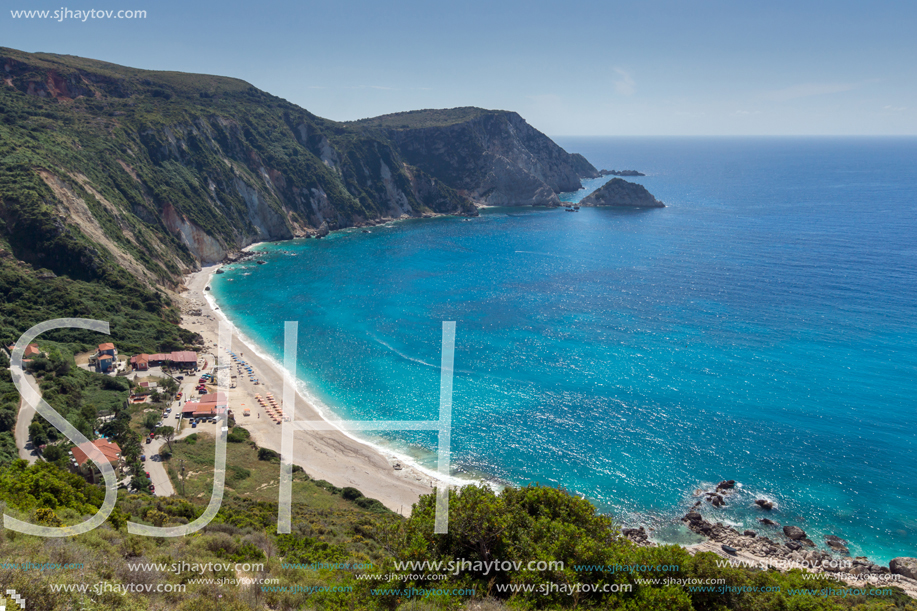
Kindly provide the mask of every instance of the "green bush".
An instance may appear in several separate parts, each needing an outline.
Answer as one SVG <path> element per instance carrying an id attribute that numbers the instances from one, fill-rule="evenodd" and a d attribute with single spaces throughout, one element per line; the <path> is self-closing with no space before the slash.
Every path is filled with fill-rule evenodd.
<path id="1" fill-rule="evenodd" d="M 227 436 L 227 441 L 230 443 L 241 443 L 247 441 L 250 437 L 250 433 L 245 428 L 241 427 L 234 427 Z"/>
<path id="2" fill-rule="evenodd" d="M 258 459 L 262 461 L 279 462 L 281 456 L 276 452 L 266 448 L 258 448 Z"/>
<path id="3" fill-rule="evenodd" d="M 341 490 L 341 496 L 348 500 L 353 501 L 364 496 L 362 492 L 355 488 L 351 487 L 346 487 Z"/>

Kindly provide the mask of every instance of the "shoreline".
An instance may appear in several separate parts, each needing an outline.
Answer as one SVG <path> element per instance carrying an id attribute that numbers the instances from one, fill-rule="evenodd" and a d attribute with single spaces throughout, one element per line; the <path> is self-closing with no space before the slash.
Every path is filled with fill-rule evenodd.
<path id="1" fill-rule="evenodd" d="M 778 555 L 767 554 L 763 555 L 756 554 L 750 549 L 736 545 L 738 554 L 731 554 L 721 549 L 721 542 L 713 538 L 709 538 L 701 543 L 686 543 L 668 542 L 650 539 L 638 544 L 647 545 L 677 545 L 692 554 L 703 551 L 714 553 L 721 557 L 731 561 L 743 562 L 747 564 L 768 565 L 773 569 L 785 572 L 794 568 L 804 568 L 796 566 L 779 567 L 780 561 L 788 561 L 799 562 L 805 560 L 805 551 L 797 558 L 796 554 Z M 909 596 L 917 598 L 917 581 L 904 578 L 899 581 L 876 581 L 868 582 L 861 576 L 853 572 L 827 571 L 816 568 L 807 570 L 814 573 L 830 573 L 831 578 L 851 586 L 862 586 L 866 585 L 898 587 L 904 590 Z M 402 463 L 406 468 L 410 466 L 417 473 L 434 481 L 438 479 L 435 473 L 427 473 L 416 465 L 411 465 L 411 457 L 399 457 L 397 452 L 392 451 L 387 448 L 378 446 L 368 441 L 356 438 L 341 432 L 344 436 L 376 453 L 390 461 L 396 458 L 403 458 Z M 246 338 L 234 327 L 234 341 L 240 341 L 245 344 L 248 349 L 257 354 L 259 350 L 258 343 Z M 202 297 L 210 310 L 211 314 L 225 318 L 221 310 L 212 310 L 216 300 L 211 296 L 208 300 L 205 292 L 200 292 Z M 878 568 L 863 557 L 854 558 L 848 555 L 846 558 L 852 562 L 856 560 L 860 566 L 868 571 L 869 565 Z M 220 263 L 203 269 L 195 274 L 206 275 L 209 281 L 216 268 L 224 264 Z M 463 484 L 481 483 L 492 486 L 500 486 L 485 476 L 478 481 L 462 480 Z M 320 408 L 310 403 L 310 408 L 326 421 L 333 423 L 333 419 L 324 414 Z M 257 247 L 274 242 L 258 242 L 245 247 L 243 252 L 251 252 Z M 298 400 L 308 401 L 301 388 L 297 388 Z M 267 361 L 274 360 L 268 355 L 258 354 Z M 279 367 L 275 360 L 272 364 L 275 368 Z M 402 512 L 402 515 L 409 515 L 410 512 Z M 309 473 L 308 465 L 303 465 Z M 294 464 L 301 464 L 297 459 Z M 762 533 L 762 539 L 767 541 Z M 632 530 L 625 527 L 623 530 Z"/>
<path id="2" fill-rule="evenodd" d="M 407 517 L 421 495 L 433 492 L 440 478 L 397 454 L 336 429 L 319 433 L 297 433 L 292 463 L 301 466 L 312 479 L 323 479 L 338 487 L 355 487 L 368 497 L 377 499 L 393 511 Z M 232 329 L 232 351 L 243 354 L 245 361 L 257 370 L 260 384 L 256 386 L 240 378 L 236 382 L 236 388 L 228 390 L 231 409 L 237 414 L 236 424 L 247 429 L 258 446 L 280 453 L 281 427 L 266 417 L 260 417 L 255 394 L 273 393 L 277 397 L 283 397 L 283 369 L 273 358 L 263 352 L 256 342 L 245 336 L 223 313 L 204 289 L 208 286 L 215 271 L 221 264 L 211 264 L 185 276 L 185 290 L 180 293 L 182 304 L 182 327 L 203 336 L 206 350 L 215 356 L 219 321 L 227 321 Z M 304 394 L 298 383 L 295 388 L 297 418 L 334 422 Z M 251 408 L 251 416 L 241 416 L 242 408 Z M 262 243 L 255 243 L 242 250 L 248 251 Z M 446 484 L 474 483 L 457 480 Z M 199 309 L 200 315 L 191 314 Z M 401 469 L 394 468 L 400 463 Z"/>

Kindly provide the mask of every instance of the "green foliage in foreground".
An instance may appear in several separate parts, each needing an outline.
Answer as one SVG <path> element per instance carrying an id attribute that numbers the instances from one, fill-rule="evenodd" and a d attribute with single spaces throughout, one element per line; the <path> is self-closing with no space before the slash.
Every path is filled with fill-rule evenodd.
<path id="1" fill-rule="evenodd" d="M 494 597 L 513 607 L 529 609 L 557 609 L 580 608 L 642 610 L 704 610 L 733 609 L 743 611 L 857 609 L 917 609 L 917 603 L 902 594 L 889 597 L 822 597 L 789 594 L 790 590 L 848 587 L 826 579 L 804 580 L 800 571 L 785 573 L 717 567 L 715 554 L 703 553 L 693 556 L 679 546 L 638 547 L 621 537 L 610 518 L 598 514 L 592 504 L 558 489 L 531 486 L 518 489 L 509 488 L 498 494 L 489 489 L 469 487 L 450 496 L 449 534 L 432 535 L 435 512 L 435 495 L 424 496 L 408 520 L 397 525 L 382 538 L 393 557 L 382 569 L 381 573 L 399 573 L 407 579 L 390 582 L 370 581 L 376 596 L 389 591 L 383 598 L 392 610 L 405 600 L 398 592 L 408 586 L 423 589 L 474 589 L 477 597 Z M 682 585 L 641 585 L 637 580 L 666 578 L 679 579 L 721 579 L 732 588 L 758 588 L 758 592 L 730 593 L 694 592 Z M 662 573 L 653 571 L 617 572 L 581 568 L 612 565 L 654 566 L 669 565 L 677 569 Z M 395 570 L 396 562 L 442 562 L 444 567 L 459 567 L 453 570 Z M 581 593 L 562 593 L 561 588 L 574 588 L 579 584 L 621 590 L 617 593 L 588 592 L 580 585 Z M 518 562 L 518 568 L 487 572 L 485 562 Z M 529 561 L 563 562 L 545 570 L 526 570 Z M 459 608 L 462 602 L 433 596 L 442 606 Z M 462 560 L 471 562 L 471 569 L 461 569 Z M 436 579 L 436 573 L 448 573 L 448 579 Z M 529 587 L 532 592 L 510 591 Z"/>
<path id="2" fill-rule="evenodd" d="M 834 597 L 789 594 L 789 589 L 841 588 L 835 581 L 802 579 L 801 572 L 781 573 L 717 567 L 713 553 L 692 556 L 680 547 L 638 548 L 620 537 L 610 519 L 597 513 L 592 505 L 561 490 L 533 486 L 496 493 L 489 489 L 471 487 L 451 494 L 449 534 L 432 535 L 436 496 L 423 496 L 409 520 L 362 511 L 357 506 L 328 510 L 329 498 L 293 504 L 293 534 L 276 535 L 277 503 L 229 497 L 213 522 L 202 531 L 188 537 L 158 539 L 128 535 L 124 526 L 128 519 L 161 526 L 186 523 L 203 513 L 202 501 L 121 494 L 116 512 L 106 525 L 86 535 L 60 540 L 40 539 L 6 530 L 0 533 L 0 554 L 5 562 L 83 562 L 82 567 L 71 571 L 23 571 L 0 569 L 0 588 L 14 588 L 41 609 L 51 611 L 76 608 L 101 609 L 255 610 L 349 609 L 566 609 L 581 608 L 662 611 L 718 610 L 763 611 L 893 610 L 917 611 L 917 602 L 903 595 Z M 79 480 L 56 471 L 53 465 L 27 467 L 17 463 L 15 476 L 0 477 L 0 504 L 21 518 L 51 524 L 81 521 L 80 508 L 97 501 Z M 184 584 L 186 592 L 110 594 L 54 592 L 49 584 L 106 583 Z M 779 592 L 728 594 L 690 592 L 686 586 L 640 585 L 636 580 L 662 577 L 685 579 L 722 579 L 731 587 L 781 588 Z M 252 564 L 243 577 L 272 580 L 270 586 L 196 583 L 197 578 L 233 580 L 240 575 L 231 568 L 195 572 L 189 568 L 167 568 L 177 563 L 239 562 Z M 538 594 L 539 587 L 553 584 L 631 585 L 632 591 L 613 594 Z M 576 565 L 677 565 L 672 572 L 609 573 L 601 570 L 575 570 Z M 448 563 L 459 561 L 521 561 L 520 569 L 487 572 L 479 568 L 448 570 Z M 473 588 L 474 596 L 407 596 L 399 590 Z M 41 506 L 41 481 L 54 482 L 54 494 L 65 501 L 52 510 Z M 444 562 L 444 569 L 396 568 L 395 562 Z M 531 560 L 564 563 L 545 570 L 525 570 Z M 161 563 L 160 569 L 132 572 L 127 563 Z M 291 591 L 294 586 L 336 587 L 345 591 Z M 513 594 L 504 590 L 508 586 L 533 586 L 534 592 Z M 337 497 L 359 497 L 353 489 L 344 488 Z M 330 568 L 313 563 L 347 563 L 346 568 Z M 28 496 L 33 500 L 15 505 L 15 498 Z"/>

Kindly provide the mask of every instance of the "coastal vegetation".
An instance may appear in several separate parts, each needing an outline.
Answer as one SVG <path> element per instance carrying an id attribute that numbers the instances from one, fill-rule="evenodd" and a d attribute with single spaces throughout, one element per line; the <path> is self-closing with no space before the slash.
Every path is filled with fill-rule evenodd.
<path id="1" fill-rule="evenodd" d="M 46 539 L 0 529 L 0 589 L 15 589 L 33 609 L 175 609 L 179 611 L 254 609 L 568 609 L 917 610 L 917 603 L 897 591 L 879 596 L 790 594 L 838 586 L 824 578 L 806 580 L 802 574 L 719 567 L 712 553 L 693 556 L 676 546 L 640 547 L 621 535 L 613 518 L 562 490 L 538 486 L 496 491 L 474 487 L 451 492 L 449 534 L 433 535 L 435 496 L 424 496 L 404 519 L 353 487 L 339 488 L 298 468 L 294 475 L 293 534 L 276 534 L 279 455 L 255 445 L 240 426 L 229 433 L 226 497 L 215 519 L 201 531 L 181 538 L 146 538 L 127 533 L 128 520 L 158 526 L 185 524 L 203 515 L 212 485 L 214 439 L 201 432 L 172 442 L 163 458 L 177 496 L 152 497 L 140 460 L 142 435 L 156 426 L 156 416 L 126 402 L 130 387 L 122 378 L 98 375 L 75 366 L 74 355 L 111 340 L 126 354 L 195 348 L 202 338 L 181 328 L 175 300 L 182 273 L 258 240 L 281 239 L 391 218 L 435 213 L 474 214 L 473 197 L 487 198 L 496 192 L 482 177 L 501 167 L 514 186 L 499 196 L 551 206 L 558 190 L 596 172 L 583 157 L 567 154 L 513 113 L 470 108 L 400 114 L 349 124 L 330 122 L 236 79 L 132 69 L 84 59 L 0 49 L 4 80 L 0 85 L 0 338 L 5 347 L 36 323 L 65 316 L 109 321 L 110 337 L 73 329 L 56 330 L 37 339 L 43 354 L 28 365 L 48 402 L 87 436 L 102 434 L 119 444 L 135 490 L 120 490 L 117 506 L 103 527 L 79 537 Z M 0 353 L 0 509 L 13 517 L 50 526 L 78 523 L 97 510 L 104 497 L 102 488 L 67 470 L 68 448 L 55 429 L 36 417 L 29 431 L 35 444 L 48 443 L 43 459 L 33 466 L 18 458 L 13 435 L 19 404 L 6 353 Z M 693 591 L 685 585 L 639 583 L 660 576 L 648 568 L 616 573 L 599 567 L 617 566 L 677 566 L 668 577 L 724 580 L 730 592 Z M 544 161 L 541 176 L 526 173 L 469 136 L 476 130 L 510 144 L 516 156 Z M 419 131 L 461 148 L 456 155 L 473 162 L 468 171 L 418 144 Z M 119 593 L 92 588 L 103 584 L 168 585 L 172 591 Z M 471 568 L 447 572 L 403 563 L 467 563 Z M 407 590 L 460 590 L 474 594 L 411 596 Z M 70 569 L 22 570 L 25 563 L 52 563 Z M 508 570 L 473 568 L 497 560 L 511 563 Z M 211 566 L 203 571 L 171 567 L 176 562 Z M 585 591 L 584 586 L 616 586 L 616 592 Z M 550 588 L 555 585 L 581 589 L 573 596 Z M 523 569 L 532 561 L 545 563 L 545 570 Z M 84 592 L 56 587 L 84 583 Z M 241 562 L 249 569 L 212 568 Z"/>
<path id="2" fill-rule="evenodd" d="M 499 492 L 473 486 L 451 494 L 449 534 L 432 535 L 436 495 L 423 496 L 409 519 L 363 509 L 340 492 L 336 493 L 312 484 L 307 475 L 299 474 L 294 485 L 293 534 L 276 535 L 277 501 L 229 494 L 214 521 L 197 534 L 180 538 L 149 538 L 127 534 L 126 520 L 162 526 L 186 523 L 202 514 L 206 501 L 193 496 L 164 498 L 121 493 L 116 510 L 104 526 L 88 534 L 60 540 L 41 539 L 5 529 L 0 540 L 4 561 L 0 581 L 46 611 L 78 607 L 104 609 L 401 609 L 557 609 L 580 608 L 643 610 L 887 610 L 915 611 L 917 602 L 898 592 L 879 596 L 819 594 L 824 589 L 842 591 L 838 583 L 825 578 L 808 579 L 798 570 L 784 573 L 718 566 L 713 553 L 691 555 L 678 546 L 641 547 L 620 536 L 612 519 L 598 514 L 589 502 L 556 489 L 533 486 Z M 52 525 L 75 523 L 101 503 L 102 491 L 48 463 L 30 466 L 19 460 L 0 475 L 0 502 L 10 515 Z M 56 591 L 51 584 L 151 583 L 185 587 L 183 592 L 120 593 Z M 686 586 L 640 583 L 662 577 L 677 580 L 723 579 L 730 587 L 725 593 Z M 38 571 L 8 568 L 27 563 L 74 564 L 75 568 Z M 575 596 L 552 590 L 552 584 L 580 585 L 582 592 Z M 619 593 L 586 592 L 586 585 L 602 589 L 606 584 Z M 435 593 L 460 589 L 469 594 L 458 596 Z M 410 590 L 432 592 L 414 597 L 404 594 Z M 672 570 L 662 574 L 653 570 L 660 565 Z M 495 561 L 501 562 L 499 570 L 487 569 Z M 544 569 L 529 571 L 530 561 Z M 234 563 L 242 563 L 248 570 L 233 569 Z M 211 567 L 192 571 L 190 564 Z M 606 570 L 617 565 L 631 570 Z M 311 593 L 301 586 L 317 586 Z"/>

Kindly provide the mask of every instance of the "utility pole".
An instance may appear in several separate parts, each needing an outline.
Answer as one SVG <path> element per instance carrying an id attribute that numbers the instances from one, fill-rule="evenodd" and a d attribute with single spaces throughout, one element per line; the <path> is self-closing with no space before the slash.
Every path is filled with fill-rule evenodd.
<path id="1" fill-rule="evenodd" d="M 183 461 L 181 458 L 180 463 L 181 475 L 182 493 L 183 498 L 185 495 L 185 471 Z"/>

